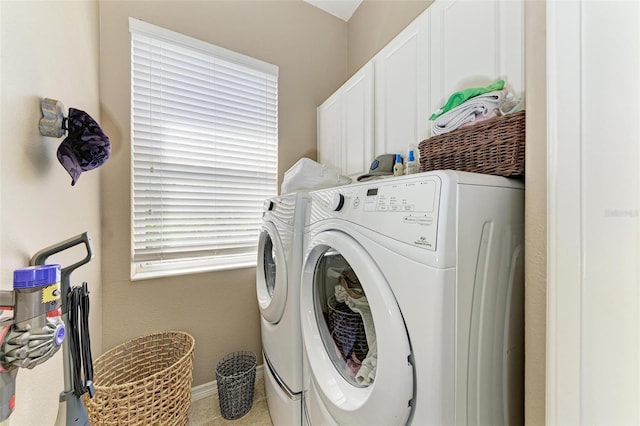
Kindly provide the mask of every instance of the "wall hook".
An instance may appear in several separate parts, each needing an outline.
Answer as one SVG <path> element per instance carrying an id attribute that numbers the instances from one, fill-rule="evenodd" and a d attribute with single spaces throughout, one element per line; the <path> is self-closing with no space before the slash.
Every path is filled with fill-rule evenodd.
<path id="1" fill-rule="evenodd" d="M 66 133 L 66 119 L 64 116 L 64 105 L 59 101 L 52 99 L 44 98 L 41 103 L 42 117 L 39 123 L 39 130 L 41 135 L 44 136 L 60 138 Z"/>

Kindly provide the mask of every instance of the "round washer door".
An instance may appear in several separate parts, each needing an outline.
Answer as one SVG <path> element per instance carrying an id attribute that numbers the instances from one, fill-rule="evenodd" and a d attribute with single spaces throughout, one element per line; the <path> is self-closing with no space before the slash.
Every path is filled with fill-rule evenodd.
<path id="1" fill-rule="evenodd" d="M 256 276 L 257 297 L 262 317 L 267 321 L 271 323 L 278 323 L 282 316 L 285 308 L 287 295 L 287 268 L 284 250 L 276 227 L 270 222 L 266 222 L 262 225 L 259 239 L 257 259 Z"/>
<path id="2" fill-rule="evenodd" d="M 402 315 L 387 281 L 374 260 L 354 238 L 340 231 L 325 231 L 318 234 L 311 240 L 304 263 L 301 286 L 302 333 L 312 381 L 324 406 L 338 424 L 389 425 L 406 423 L 411 413 L 411 401 L 413 397 L 414 373 L 410 360 L 411 348 Z M 349 309 L 337 307 L 336 300 L 342 300 L 363 318 L 366 339 L 365 360 L 359 348 L 358 325 L 350 321 L 345 314 Z M 345 337 L 345 331 L 354 330 L 353 335 Z M 363 369 L 367 370 L 364 380 L 361 374 Z M 365 367 L 373 367 L 373 372 Z"/>

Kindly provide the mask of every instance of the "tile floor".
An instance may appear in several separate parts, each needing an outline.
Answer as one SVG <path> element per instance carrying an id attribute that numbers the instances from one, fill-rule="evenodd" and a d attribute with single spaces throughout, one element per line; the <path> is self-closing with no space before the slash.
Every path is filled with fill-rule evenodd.
<path id="1" fill-rule="evenodd" d="M 257 426 L 273 426 L 267 405 L 264 387 L 264 377 L 256 378 L 253 404 L 251 410 L 244 416 L 235 420 L 226 420 L 221 416 L 217 394 L 213 396 L 196 401 L 192 403 L 189 426 L 212 426 L 231 425 L 244 426 L 248 425 Z"/>

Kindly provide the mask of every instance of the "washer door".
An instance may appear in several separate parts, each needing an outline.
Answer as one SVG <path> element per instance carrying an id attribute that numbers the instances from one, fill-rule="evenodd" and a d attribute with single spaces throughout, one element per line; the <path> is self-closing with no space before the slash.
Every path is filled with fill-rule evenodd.
<path id="1" fill-rule="evenodd" d="M 265 320 L 271 323 L 278 323 L 282 316 L 285 308 L 287 295 L 287 267 L 285 257 L 284 249 L 275 226 L 270 222 L 266 222 L 262 225 L 259 239 L 256 274 L 257 297 L 261 314 Z"/>
<path id="2" fill-rule="evenodd" d="M 414 377 L 409 340 L 400 310 L 387 281 L 375 262 L 366 251 L 354 238 L 340 231 L 326 231 L 318 234 L 311 240 L 303 267 L 301 295 L 302 333 L 313 386 L 308 392 L 316 392 L 337 424 L 392 425 L 406 424 L 411 412 L 414 384 Z"/>

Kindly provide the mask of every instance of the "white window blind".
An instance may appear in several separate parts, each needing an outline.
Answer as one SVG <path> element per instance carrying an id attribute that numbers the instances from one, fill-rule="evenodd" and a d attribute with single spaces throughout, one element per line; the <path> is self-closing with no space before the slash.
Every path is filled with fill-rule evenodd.
<path id="1" fill-rule="evenodd" d="M 278 85 L 278 67 L 135 19 L 130 17 L 131 58 L 132 203 L 132 279 L 251 266 L 255 265 L 263 202 L 277 193 Z"/>

